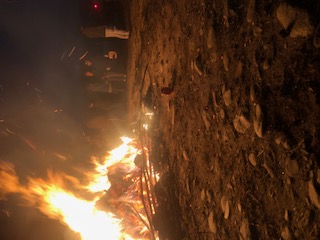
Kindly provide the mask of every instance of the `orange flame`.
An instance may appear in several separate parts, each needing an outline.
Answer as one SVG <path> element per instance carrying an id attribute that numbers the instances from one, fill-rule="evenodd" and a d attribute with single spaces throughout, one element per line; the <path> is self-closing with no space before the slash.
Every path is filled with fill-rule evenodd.
<path id="1" fill-rule="evenodd" d="M 94 157 L 92 161 L 95 166 L 95 173 L 89 173 L 90 184 L 86 188 L 91 192 L 100 192 L 105 191 L 109 189 L 111 185 L 108 179 L 107 175 L 111 167 L 117 164 L 122 164 L 123 167 L 125 167 L 127 172 L 133 171 L 136 167 L 134 163 L 134 159 L 139 151 L 134 147 L 130 144 L 133 140 L 127 137 L 123 137 L 120 139 L 124 142 L 119 147 L 109 152 L 109 155 L 106 156 L 103 163 L 99 163 Z"/>
<path id="2" fill-rule="evenodd" d="M 31 206 L 36 207 L 43 213 L 49 217 L 60 221 L 67 225 L 71 230 L 80 234 L 82 240 L 123 239 L 133 239 L 130 235 L 124 232 L 124 228 L 122 224 L 122 220 L 118 219 L 113 213 L 99 210 L 96 205 L 104 192 L 110 189 L 111 185 L 107 175 L 112 171 L 112 167 L 119 164 L 129 173 L 135 170 L 134 158 L 139 151 L 131 145 L 133 139 L 122 137 L 123 144 L 111 151 L 101 164 L 94 158 L 95 173 L 87 173 L 86 175 L 90 183 L 85 187 L 78 186 L 79 181 L 73 177 L 60 173 L 55 175 L 52 171 L 48 171 L 48 180 L 29 178 L 27 185 L 21 185 L 18 177 L 12 164 L 5 162 L 0 162 L 0 198 L 4 199 L 6 195 L 14 193 L 20 194 L 27 204 Z M 88 200 L 78 196 L 68 189 L 73 188 L 79 189 L 79 187 L 87 189 L 89 192 L 97 194 L 93 200 Z M 146 226 L 141 226 L 139 232 L 140 233 L 147 230 Z M 141 208 L 141 204 L 137 208 Z M 138 239 L 135 235 L 135 239 Z"/>

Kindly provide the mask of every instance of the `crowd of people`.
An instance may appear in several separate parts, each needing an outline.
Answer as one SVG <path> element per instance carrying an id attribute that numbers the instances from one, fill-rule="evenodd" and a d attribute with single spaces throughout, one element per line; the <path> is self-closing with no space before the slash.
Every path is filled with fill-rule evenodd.
<path id="1" fill-rule="evenodd" d="M 86 78 L 90 79 L 89 83 L 87 87 L 89 91 L 106 92 L 113 92 L 121 90 L 119 89 L 112 89 L 112 87 L 115 87 L 117 82 L 126 82 L 126 70 L 118 61 L 118 55 L 117 51 L 113 50 L 107 50 L 103 51 L 100 47 L 100 51 L 96 51 L 86 52 L 79 60 L 82 66 L 83 74 Z M 108 38 L 128 39 L 129 35 L 129 31 L 121 30 L 114 28 L 110 28 L 103 26 L 96 26 L 92 27 L 81 28 L 81 31 L 85 38 L 92 39 L 105 39 L 102 44 L 106 42 Z"/>
<path id="2" fill-rule="evenodd" d="M 106 134 L 110 135 L 111 131 L 115 132 L 124 131 L 121 129 L 126 123 L 125 115 L 126 113 L 126 82 L 127 78 L 126 67 L 126 55 L 122 48 L 126 48 L 126 41 L 129 37 L 129 31 L 121 30 L 104 26 L 96 26 L 92 27 L 81 27 L 82 47 L 76 47 L 69 52 L 68 57 L 76 60 L 80 70 L 81 76 L 81 80 L 84 84 L 86 99 L 86 116 L 85 123 L 87 130 L 88 137 L 96 145 L 103 145 L 100 147 L 105 148 Z"/>

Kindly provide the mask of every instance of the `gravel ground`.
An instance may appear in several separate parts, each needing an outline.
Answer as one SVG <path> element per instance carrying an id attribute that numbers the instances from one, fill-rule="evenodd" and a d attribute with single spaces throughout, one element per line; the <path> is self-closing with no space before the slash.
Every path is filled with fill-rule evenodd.
<path id="1" fill-rule="evenodd" d="M 173 1 L 168 0 L 154 1 L 130 1 L 131 21 L 131 36 L 129 41 L 128 90 L 130 121 L 135 121 L 141 100 L 153 109 L 158 120 L 153 133 L 157 138 L 157 164 L 162 176 L 157 191 L 160 204 L 153 221 L 162 239 L 320 239 L 319 190 L 320 181 L 319 158 L 319 91 L 320 71 L 319 24 L 320 8 L 318 1 L 248 1 L 190 0 Z M 164 94 L 160 91 L 167 88 L 174 90 L 169 94 Z"/>

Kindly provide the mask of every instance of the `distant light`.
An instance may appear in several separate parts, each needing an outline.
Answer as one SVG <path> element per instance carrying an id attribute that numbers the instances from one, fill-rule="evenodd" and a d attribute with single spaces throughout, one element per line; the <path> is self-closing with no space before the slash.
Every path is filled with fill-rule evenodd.
<path id="1" fill-rule="evenodd" d="M 93 6 L 95 10 L 96 9 L 97 11 L 98 7 L 98 4 L 94 4 Z"/>

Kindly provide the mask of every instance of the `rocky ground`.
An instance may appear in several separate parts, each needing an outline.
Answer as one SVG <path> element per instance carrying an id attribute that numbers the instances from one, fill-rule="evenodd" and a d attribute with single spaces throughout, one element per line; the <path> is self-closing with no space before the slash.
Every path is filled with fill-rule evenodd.
<path id="1" fill-rule="evenodd" d="M 319 36 L 320 4 L 316 1 L 255 1 L 183 0 L 177 1 L 167 0 L 151 1 L 130 1 L 131 23 L 130 53 L 128 72 L 130 119 L 135 121 L 141 100 L 153 109 L 157 119 L 154 129 L 156 163 L 162 176 L 157 188 L 159 207 L 153 223 L 163 239 L 320 239 L 320 195 L 319 137 L 320 111 L 319 106 L 320 56 L 320 41 Z M 173 93 L 161 94 L 162 88 L 171 88 Z"/>

